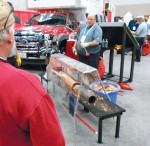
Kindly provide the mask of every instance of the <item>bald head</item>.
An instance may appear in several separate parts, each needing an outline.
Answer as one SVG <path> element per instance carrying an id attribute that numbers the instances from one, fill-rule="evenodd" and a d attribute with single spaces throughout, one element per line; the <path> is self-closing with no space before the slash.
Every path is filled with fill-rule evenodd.
<path id="1" fill-rule="evenodd" d="M 96 14 L 91 14 L 93 13 L 89 14 L 88 13 L 87 22 L 88 27 L 89 26 L 93 26 L 96 22 Z"/>

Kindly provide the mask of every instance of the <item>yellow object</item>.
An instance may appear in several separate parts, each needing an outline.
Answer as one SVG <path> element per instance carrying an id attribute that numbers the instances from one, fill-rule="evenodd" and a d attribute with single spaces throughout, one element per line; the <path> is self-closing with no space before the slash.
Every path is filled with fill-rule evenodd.
<path id="1" fill-rule="evenodd" d="M 117 51 L 121 49 L 122 49 L 122 45 L 117 45 L 117 43 L 114 47 Z"/>
<path id="2" fill-rule="evenodd" d="M 21 59 L 19 55 L 16 55 L 16 61 L 19 67 L 21 66 Z"/>
<path id="3" fill-rule="evenodd" d="M 76 52 L 75 50 L 74 55 L 77 55 L 77 51 Z"/>

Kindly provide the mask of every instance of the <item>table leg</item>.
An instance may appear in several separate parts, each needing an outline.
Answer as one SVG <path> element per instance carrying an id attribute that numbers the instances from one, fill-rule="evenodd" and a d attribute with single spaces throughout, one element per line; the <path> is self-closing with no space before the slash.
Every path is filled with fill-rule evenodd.
<path id="1" fill-rule="evenodd" d="M 109 73 L 111 76 L 113 71 L 113 67 L 114 53 L 114 48 L 111 48 L 110 51 L 109 66 Z"/>
<path id="2" fill-rule="evenodd" d="M 116 126 L 116 130 L 115 137 L 118 138 L 119 136 L 120 123 L 121 115 L 120 115 L 118 116 L 117 117 Z"/>
<path id="3" fill-rule="evenodd" d="M 135 49 L 137 48 L 133 48 L 132 54 L 131 63 L 130 76 L 129 82 L 132 82 L 133 80 L 134 67 L 134 63 L 135 53 Z"/>
<path id="4" fill-rule="evenodd" d="M 102 119 L 100 117 L 99 119 L 98 132 L 98 139 L 97 143 L 102 143 Z"/>

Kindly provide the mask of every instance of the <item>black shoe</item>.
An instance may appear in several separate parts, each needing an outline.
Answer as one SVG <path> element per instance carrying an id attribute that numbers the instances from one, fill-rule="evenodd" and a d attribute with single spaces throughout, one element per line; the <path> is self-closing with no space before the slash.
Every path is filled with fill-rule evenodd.
<path id="1" fill-rule="evenodd" d="M 140 62 L 140 60 L 136 59 L 135 58 L 134 62 Z"/>

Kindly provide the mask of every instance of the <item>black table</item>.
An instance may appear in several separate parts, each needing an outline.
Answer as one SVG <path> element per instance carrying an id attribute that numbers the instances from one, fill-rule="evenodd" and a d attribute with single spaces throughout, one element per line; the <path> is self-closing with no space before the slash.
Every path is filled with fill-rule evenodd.
<path id="1" fill-rule="evenodd" d="M 86 108 L 94 115 L 99 118 L 98 129 L 98 141 L 96 142 L 101 143 L 102 143 L 102 130 L 103 120 L 106 119 L 111 118 L 117 116 L 116 125 L 115 137 L 117 138 L 119 137 L 120 123 L 122 113 L 126 111 L 126 110 L 119 106 L 102 97 L 97 96 L 97 99 L 95 103 L 93 104 L 88 103 L 87 99 L 83 98 L 80 98 L 79 103 L 80 103 Z"/>
<path id="2" fill-rule="evenodd" d="M 121 55 L 120 68 L 120 74 L 118 75 L 119 77 L 119 81 L 117 82 L 132 82 L 133 80 L 134 66 L 135 50 L 136 49 L 132 49 L 130 48 L 131 50 L 130 51 L 132 52 L 130 69 L 130 73 L 129 77 L 124 77 L 124 67 L 125 53 L 126 49 L 122 48 L 121 50 L 121 54 L 119 55 Z M 107 78 L 111 78 L 117 75 L 113 74 L 113 70 L 114 66 L 113 67 L 114 57 L 114 49 L 113 47 L 109 47 L 107 48 L 102 48 L 102 51 L 108 50 L 110 51 L 109 60 L 109 67 L 108 72 L 105 76 L 104 74 L 104 78 L 109 79 Z"/>
<path id="3" fill-rule="evenodd" d="M 102 29 L 103 33 L 103 39 L 108 40 L 108 47 L 104 48 L 101 49 L 104 50 L 110 50 L 109 65 L 109 70 L 107 76 L 106 74 L 106 78 L 110 78 L 114 76 L 113 72 L 114 48 L 116 44 L 122 46 L 121 53 L 120 70 L 119 78 L 119 82 L 132 82 L 133 80 L 134 66 L 135 50 L 140 48 L 138 47 L 140 47 L 138 43 L 132 34 L 127 26 L 124 22 L 120 22 L 108 23 L 104 22 L 106 23 L 101 23 L 99 24 Z M 131 60 L 130 73 L 130 74 L 127 80 L 123 80 L 124 76 L 124 67 L 125 53 L 127 50 L 131 50 L 132 54 Z"/>

